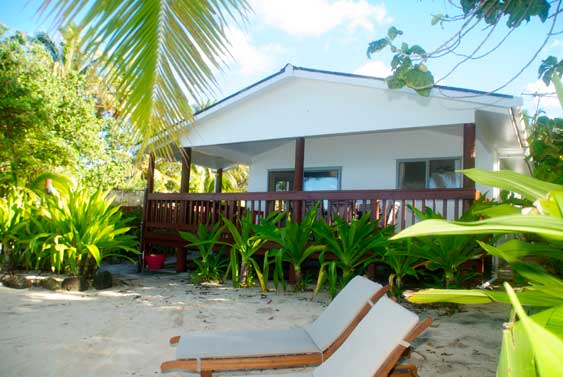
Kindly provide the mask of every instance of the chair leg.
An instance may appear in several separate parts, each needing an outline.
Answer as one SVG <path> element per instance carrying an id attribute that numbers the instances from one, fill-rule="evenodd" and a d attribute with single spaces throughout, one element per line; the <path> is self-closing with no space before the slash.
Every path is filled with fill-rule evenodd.
<path id="1" fill-rule="evenodd" d="M 212 377 L 212 371 L 210 370 L 203 370 L 200 372 L 200 376 L 203 377 Z"/>
<path id="2" fill-rule="evenodd" d="M 399 365 L 394 368 L 389 375 L 389 377 L 419 377 L 416 366 L 412 365 Z"/>

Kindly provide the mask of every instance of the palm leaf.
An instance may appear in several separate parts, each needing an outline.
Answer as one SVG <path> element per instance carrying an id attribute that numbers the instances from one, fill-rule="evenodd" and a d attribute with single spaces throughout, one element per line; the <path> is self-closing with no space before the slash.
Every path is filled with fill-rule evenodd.
<path id="1" fill-rule="evenodd" d="M 44 0 L 39 11 L 53 20 L 56 26 L 68 26 L 74 21 L 80 20 L 79 27 L 83 32 L 85 51 L 91 53 L 101 50 L 101 61 L 105 62 L 109 81 L 115 84 L 118 95 L 127 99 L 123 109 L 124 114 L 130 119 L 136 139 L 141 142 L 141 150 L 145 149 L 150 142 L 158 140 L 158 144 L 167 144 L 167 140 L 173 140 L 184 127 L 178 127 L 178 123 L 186 119 L 192 121 L 192 112 L 188 102 L 192 99 L 198 101 L 212 92 L 215 86 L 212 69 L 221 67 L 228 52 L 228 43 L 223 29 L 228 20 L 244 19 L 249 10 L 246 0 L 180 0 L 176 1 L 154 0 L 126 0 L 118 1 L 96 0 Z"/>

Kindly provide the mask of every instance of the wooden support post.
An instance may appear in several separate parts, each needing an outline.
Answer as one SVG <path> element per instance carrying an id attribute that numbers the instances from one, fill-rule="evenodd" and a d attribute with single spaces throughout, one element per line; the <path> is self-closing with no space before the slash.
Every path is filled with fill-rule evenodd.
<path id="1" fill-rule="evenodd" d="M 185 147 L 180 150 L 182 157 L 181 185 L 180 190 L 181 193 L 189 193 L 189 188 L 191 168 L 192 150 L 190 147 Z"/>
<path id="2" fill-rule="evenodd" d="M 180 193 L 189 193 L 189 187 L 191 168 L 192 149 L 188 147 L 184 147 L 180 149 L 182 160 L 181 182 Z M 176 247 L 176 272 L 187 272 L 187 249 L 184 247 Z M 185 204 L 183 201 L 178 210 L 182 213 L 178 217 L 181 222 L 185 222 L 186 216 L 186 211 Z"/>
<path id="3" fill-rule="evenodd" d="M 216 170 L 215 189 L 215 193 L 221 193 L 222 191 L 222 184 L 223 170 L 224 169 L 220 168 Z"/>
<path id="4" fill-rule="evenodd" d="M 141 253 L 139 257 L 138 266 L 138 271 L 141 272 L 144 270 L 144 256 L 147 251 L 148 245 L 145 238 L 145 234 L 146 228 L 145 224 L 150 216 L 150 213 L 148 205 L 148 195 L 154 191 L 154 181 L 155 159 L 155 154 L 150 152 L 147 170 L 147 183 L 145 193 L 144 201 L 143 216 L 141 222 Z"/>
<path id="5" fill-rule="evenodd" d="M 464 124 L 463 133 L 463 169 L 467 169 L 474 168 L 475 166 L 476 151 L 475 144 L 475 123 L 470 123 L 468 124 Z M 475 188 L 475 183 L 467 177 L 465 175 L 463 178 L 463 188 Z"/>
<path id="6" fill-rule="evenodd" d="M 150 153 L 149 158 L 149 160 L 147 172 L 147 192 L 150 193 L 154 192 L 154 180 L 155 160 L 155 155 L 154 153 Z"/>
<path id="7" fill-rule="evenodd" d="M 176 272 L 186 272 L 187 270 L 187 251 L 185 247 L 177 247 L 176 250 Z"/>
<path id="8" fill-rule="evenodd" d="M 475 123 L 464 124 L 463 133 L 463 169 L 470 169 L 475 167 L 476 151 L 475 141 L 476 139 L 476 127 Z M 463 180 L 463 188 L 470 188 L 475 189 L 475 183 L 470 179 L 464 175 Z M 471 206 L 471 201 L 467 200 L 464 200 L 462 206 L 462 211 L 464 212 Z"/>
<path id="9" fill-rule="evenodd" d="M 304 171 L 304 163 L 305 141 L 304 137 L 296 138 L 295 145 L 294 177 L 294 183 L 293 191 L 300 192 L 298 191 L 303 191 Z M 294 203 L 292 216 L 295 222 L 301 222 L 302 216 L 302 211 L 303 205 L 302 201 L 297 201 Z"/>

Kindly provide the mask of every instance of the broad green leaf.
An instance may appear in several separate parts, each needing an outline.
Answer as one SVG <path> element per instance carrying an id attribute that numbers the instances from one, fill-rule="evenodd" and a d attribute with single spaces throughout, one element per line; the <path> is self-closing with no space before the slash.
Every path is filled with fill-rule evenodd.
<path id="1" fill-rule="evenodd" d="M 433 235 L 450 235 L 473 234 L 504 233 L 535 233 L 546 238 L 556 240 L 563 240 L 563 219 L 539 215 L 509 215 L 472 222 L 459 222 L 449 223 L 443 220 L 426 220 L 413 225 L 394 236 L 390 239 L 397 239 Z"/>
<path id="2" fill-rule="evenodd" d="M 476 289 L 472 290 L 436 289 L 427 289 L 404 295 L 411 303 L 421 304 L 436 303 L 445 302 L 463 304 L 484 304 L 494 302 L 510 303 L 508 296 L 503 292 Z M 523 304 L 532 306 L 545 307 L 561 305 L 562 301 L 561 298 L 546 294 L 540 290 L 529 287 L 517 292 L 518 297 Z"/>
<path id="3" fill-rule="evenodd" d="M 544 327 L 559 338 L 563 340 L 563 304 L 552 308 L 546 309 L 538 313 L 531 315 L 531 318 L 539 325 Z"/>
<path id="4" fill-rule="evenodd" d="M 371 55 L 382 50 L 389 45 L 389 41 L 385 38 L 383 38 L 372 42 L 368 45 L 367 54 L 368 58 L 371 58 Z"/>
<path id="5" fill-rule="evenodd" d="M 522 212 L 521 209 L 509 204 L 499 204 L 482 210 L 478 210 L 474 211 L 474 214 L 486 217 L 495 217 L 520 214 Z"/>
<path id="6" fill-rule="evenodd" d="M 560 376 L 561 370 L 561 362 L 563 359 L 563 340 L 561 339 L 529 317 L 524 310 L 515 293 L 511 286 L 505 282 L 505 287 L 514 309 L 527 336 L 531 345 L 537 372 L 541 376 L 553 377 Z"/>
<path id="7" fill-rule="evenodd" d="M 389 39 L 389 40 L 393 41 L 398 35 L 402 35 L 403 33 L 402 31 L 393 26 L 388 29 L 387 35 Z"/>
<path id="8" fill-rule="evenodd" d="M 534 201 L 541 198 L 545 198 L 550 191 L 563 191 L 563 186 L 546 182 L 508 170 L 504 170 L 493 172 L 475 168 L 460 171 L 474 181 L 480 184 L 488 186 L 495 187 L 511 192 L 517 193 L 530 200 Z"/>
<path id="9" fill-rule="evenodd" d="M 505 260 L 509 263 L 517 262 L 527 255 L 532 255 L 548 257 L 560 260 L 563 260 L 563 249 L 544 243 L 531 243 L 515 239 L 508 241 L 497 247 L 478 241 L 479 245 L 490 254 L 501 258 Z"/>

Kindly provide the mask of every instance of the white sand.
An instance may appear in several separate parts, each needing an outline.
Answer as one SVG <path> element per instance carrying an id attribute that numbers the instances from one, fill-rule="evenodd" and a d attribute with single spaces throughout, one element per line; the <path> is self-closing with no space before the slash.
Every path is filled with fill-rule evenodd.
<path id="1" fill-rule="evenodd" d="M 160 374 L 159 366 L 162 361 L 174 359 L 174 349 L 168 346 L 168 338 L 193 330 L 212 330 L 278 328 L 301 326 L 313 320 L 322 311 L 328 300 L 325 295 L 312 302 L 309 293 L 261 294 L 257 288 L 237 290 L 227 286 L 196 287 L 186 283 L 186 274 L 170 275 L 127 276 L 127 285 L 103 291 L 71 292 L 53 292 L 38 288 L 16 290 L 0 286 L 0 376 L 46 377 L 51 376 L 154 376 Z M 499 305 L 464 307 L 466 311 L 449 316 L 440 316 L 438 310 L 433 309 L 421 314 L 435 318 L 434 326 L 414 344 L 416 348 L 407 362 L 418 365 L 421 376 L 494 376 L 501 334 L 501 325 L 509 309 Z M 168 376 L 196 376 L 188 373 L 169 373 Z"/>

